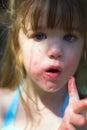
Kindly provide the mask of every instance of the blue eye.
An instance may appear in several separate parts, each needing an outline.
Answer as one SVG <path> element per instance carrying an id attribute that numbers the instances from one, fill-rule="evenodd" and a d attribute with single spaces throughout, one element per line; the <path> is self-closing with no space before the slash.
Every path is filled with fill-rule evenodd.
<path id="1" fill-rule="evenodd" d="M 76 36 L 72 34 L 68 34 L 64 36 L 63 39 L 69 42 L 72 42 L 76 40 Z"/>
<path id="2" fill-rule="evenodd" d="M 43 33 L 36 33 L 38 34 L 34 34 L 33 38 L 36 40 L 40 41 L 46 39 L 48 37 Z"/>

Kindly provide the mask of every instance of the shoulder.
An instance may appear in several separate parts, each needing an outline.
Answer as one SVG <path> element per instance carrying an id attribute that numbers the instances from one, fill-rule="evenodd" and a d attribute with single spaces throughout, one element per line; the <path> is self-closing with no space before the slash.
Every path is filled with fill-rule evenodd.
<path id="1" fill-rule="evenodd" d="M 8 109 L 12 100 L 14 93 L 14 91 L 11 91 L 7 89 L 0 89 L 0 127 L 4 119 Z"/>
<path id="2" fill-rule="evenodd" d="M 0 105 L 3 104 L 9 104 L 9 103 L 11 100 L 13 96 L 14 92 L 15 91 L 11 91 L 8 89 L 0 89 Z M 5 102 L 4 103 L 4 101 L 5 101 Z"/>
<path id="3" fill-rule="evenodd" d="M 14 94 L 14 91 L 10 91 L 9 89 L 0 89 L 0 108 L 5 108 L 3 107 L 7 108 L 9 105 L 11 101 Z"/>

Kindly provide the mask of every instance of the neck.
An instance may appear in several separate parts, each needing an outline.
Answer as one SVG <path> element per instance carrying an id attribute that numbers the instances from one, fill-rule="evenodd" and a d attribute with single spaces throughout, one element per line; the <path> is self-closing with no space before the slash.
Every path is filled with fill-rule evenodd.
<path id="1" fill-rule="evenodd" d="M 61 116 L 61 111 L 64 104 L 65 99 L 67 91 L 67 87 L 65 86 L 57 92 L 51 93 L 45 93 L 41 98 L 42 103 L 50 110 L 54 113 L 59 116 Z"/>
<path id="2" fill-rule="evenodd" d="M 53 93 L 46 92 L 40 89 L 37 89 L 38 87 L 35 89 L 34 90 L 35 86 L 32 90 L 31 88 L 32 88 L 28 82 L 27 85 L 24 86 L 29 86 L 24 88 L 26 88 L 25 92 L 26 90 L 27 96 L 28 94 L 31 99 L 32 99 L 33 103 L 34 101 L 36 105 L 37 103 L 38 108 L 40 111 L 43 110 L 47 109 L 51 111 L 55 114 L 59 116 L 61 116 L 61 112 L 65 99 L 67 91 L 67 86 L 65 86 L 58 91 Z M 27 92 L 27 88 L 29 88 L 28 90 Z"/>

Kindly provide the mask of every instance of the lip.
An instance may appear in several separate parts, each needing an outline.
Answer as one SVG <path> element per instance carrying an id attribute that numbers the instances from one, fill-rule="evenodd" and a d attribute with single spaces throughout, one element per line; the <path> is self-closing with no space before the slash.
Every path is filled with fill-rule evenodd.
<path id="1" fill-rule="evenodd" d="M 44 77 L 50 79 L 57 79 L 60 75 L 62 71 L 62 70 L 60 66 L 56 66 L 52 65 L 53 66 L 48 67 L 45 72 Z"/>

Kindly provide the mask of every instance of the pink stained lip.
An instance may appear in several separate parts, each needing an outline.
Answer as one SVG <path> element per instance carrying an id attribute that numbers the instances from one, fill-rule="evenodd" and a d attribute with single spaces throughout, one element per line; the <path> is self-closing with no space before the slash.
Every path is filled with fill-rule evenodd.
<path id="1" fill-rule="evenodd" d="M 61 72 L 61 68 L 59 67 L 51 66 L 53 67 L 50 67 L 46 70 L 44 76 L 46 77 L 44 78 L 52 79 L 56 79 L 60 76 Z"/>

